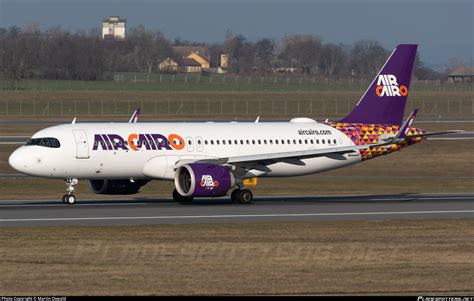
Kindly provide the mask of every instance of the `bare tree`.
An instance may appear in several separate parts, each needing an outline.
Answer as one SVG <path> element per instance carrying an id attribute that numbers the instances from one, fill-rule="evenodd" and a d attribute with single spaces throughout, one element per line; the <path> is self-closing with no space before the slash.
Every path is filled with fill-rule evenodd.
<path id="1" fill-rule="evenodd" d="M 331 76 L 335 73 L 337 69 L 343 69 L 343 65 L 347 59 L 347 55 L 343 45 L 337 45 L 330 43 L 326 44 L 322 47 L 321 54 L 321 66 L 322 72 L 326 75 Z"/>
<path id="2" fill-rule="evenodd" d="M 369 77 L 374 76 L 381 67 L 388 57 L 389 53 L 386 49 L 381 46 L 379 42 L 375 41 L 363 40 L 359 40 L 354 43 L 350 51 L 350 66 L 352 70 L 356 75 L 361 76 L 365 76 Z"/>
<path id="3" fill-rule="evenodd" d="M 310 74 L 314 74 L 318 73 L 319 63 L 321 53 L 322 43 L 319 37 L 312 35 L 288 35 L 283 38 L 283 49 L 279 57 L 284 60 L 288 67 L 296 67 L 303 73 Z"/>
<path id="4" fill-rule="evenodd" d="M 256 66 L 261 73 L 267 73 L 271 67 L 271 63 L 275 56 L 275 44 L 273 40 L 266 38 L 264 38 L 257 41 L 255 45 L 255 62 Z"/>

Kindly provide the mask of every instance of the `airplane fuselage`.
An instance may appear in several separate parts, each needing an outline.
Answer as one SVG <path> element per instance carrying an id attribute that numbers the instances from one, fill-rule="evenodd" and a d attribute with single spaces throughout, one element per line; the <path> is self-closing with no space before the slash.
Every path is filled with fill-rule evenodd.
<path id="1" fill-rule="evenodd" d="M 33 135 L 31 139 L 54 137 L 61 143 L 59 147 L 32 145 L 26 145 L 17 150 L 16 155 L 22 158 L 21 165 L 14 165 L 16 169 L 26 174 L 43 177 L 65 179 L 69 178 L 86 179 L 154 179 L 173 180 L 175 163 L 203 159 L 215 159 L 239 156 L 281 153 L 295 151 L 301 151 L 378 143 L 379 136 L 383 134 L 396 134 L 399 126 L 308 122 L 308 120 L 298 121 L 297 119 L 292 122 L 225 122 L 135 123 L 87 123 L 58 125 L 40 131 Z M 380 155 L 386 154 L 422 140 L 418 137 L 406 143 L 361 150 L 354 152 L 299 159 L 286 159 L 268 163 L 262 169 L 258 164 L 239 176 L 243 178 L 262 177 L 283 177 L 305 175 L 343 167 Z M 418 129 L 412 128 L 412 133 L 422 133 Z M 11 158 L 10 163 L 15 164 L 15 158 Z"/>

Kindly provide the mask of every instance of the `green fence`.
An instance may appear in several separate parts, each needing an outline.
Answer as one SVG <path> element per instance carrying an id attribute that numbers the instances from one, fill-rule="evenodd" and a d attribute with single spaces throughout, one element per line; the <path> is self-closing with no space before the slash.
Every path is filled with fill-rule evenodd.
<path id="1" fill-rule="evenodd" d="M 228 75 L 174 74 L 119 73 L 113 73 L 108 76 L 113 80 L 101 81 L 55 80 L 22 80 L 17 82 L 5 81 L 0 81 L 0 89 L 8 89 L 42 91 L 77 90 L 81 91 L 116 90 L 147 91 L 276 91 L 364 91 L 370 83 L 369 79 L 351 77 L 338 79 L 315 77 L 273 76 L 248 76 Z M 451 83 L 443 81 L 422 81 L 412 80 L 411 90 L 428 91 L 472 91 L 473 83 Z"/>
<path id="2" fill-rule="evenodd" d="M 197 98 L 193 99 L 189 97 L 181 100 L 145 100 L 141 101 L 121 100 L 110 101 L 101 99 L 81 100 L 14 100 L 0 99 L 0 116 L 22 116 L 26 117 L 45 116 L 129 116 L 136 107 L 141 107 L 144 116 L 187 116 L 191 115 L 198 116 L 258 116 L 341 116 L 350 112 L 356 103 L 358 99 L 344 98 L 334 100 L 318 99 L 304 97 L 292 99 L 284 99 L 276 97 L 272 99 L 237 99 L 226 100 Z M 419 115 L 440 118 L 451 116 L 473 118 L 474 114 L 474 99 L 464 98 L 448 100 L 426 99 L 419 97 L 414 97 L 408 102 L 407 110 L 419 108 Z"/>

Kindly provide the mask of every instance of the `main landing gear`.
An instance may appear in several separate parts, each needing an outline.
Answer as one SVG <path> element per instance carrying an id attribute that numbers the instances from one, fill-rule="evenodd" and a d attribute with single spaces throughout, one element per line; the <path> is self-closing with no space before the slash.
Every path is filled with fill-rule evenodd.
<path id="1" fill-rule="evenodd" d="M 236 189 L 232 191 L 231 195 L 231 199 L 233 203 L 240 204 L 248 204 L 252 203 L 253 199 L 253 195 L 251 191 L 248 189 Z"/>
<path id="2" fill-rule="evenodd" d="M 72 205 L 76 203 L 76 198 L 73 193 L 74 193 L 75 189 L 74 186 L 77 185 L 78 181 L 77 179 L 66 179 L 65 182 L 67 187 L 66 190 L 67 194 L 63 195 L 62 200 L 63 203 L 70 205 Z"/>
<path id="3" fill-rule="evenodd" d="M 193 199 L 193 197 L 191 196 L 182 196 L 182 195 L 178 193 L 177 189 L 174 189 L 172 194 L 174 201 L 175 201 L 182 204 L 188 204 L 192 203 Z"/>

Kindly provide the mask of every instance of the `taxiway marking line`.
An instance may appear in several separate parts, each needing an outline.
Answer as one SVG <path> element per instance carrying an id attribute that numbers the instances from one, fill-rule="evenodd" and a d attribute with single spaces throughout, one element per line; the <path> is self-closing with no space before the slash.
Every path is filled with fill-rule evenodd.
<path id="1" fill-rule="evenodd" d="M 474 213 L 474 210 L 454 210 L 452 211 L 416 211 L 372 212 L 352 212 L 330 213 L 310 213 L 292 214 L 288 213 L 276 214 L 264 214 L 242 215 L 204 215 L 172 216 L 140 216 L 132 217 L 134 216 L 114 217 L 81 217 L 59 218 L 38 218 L 16 219 L 0 219 L 0 222 L 20 222 L 43 221 L 73 221 L 96 220 L 129 220 L 152 219 L 190 219 L 213 218 L 243 218 L 266 217 L 299 217 L 322 216 L 346 216 L 369 215 L 391 215 L 414 214 L 436 214 L 459 213 Z"/>

